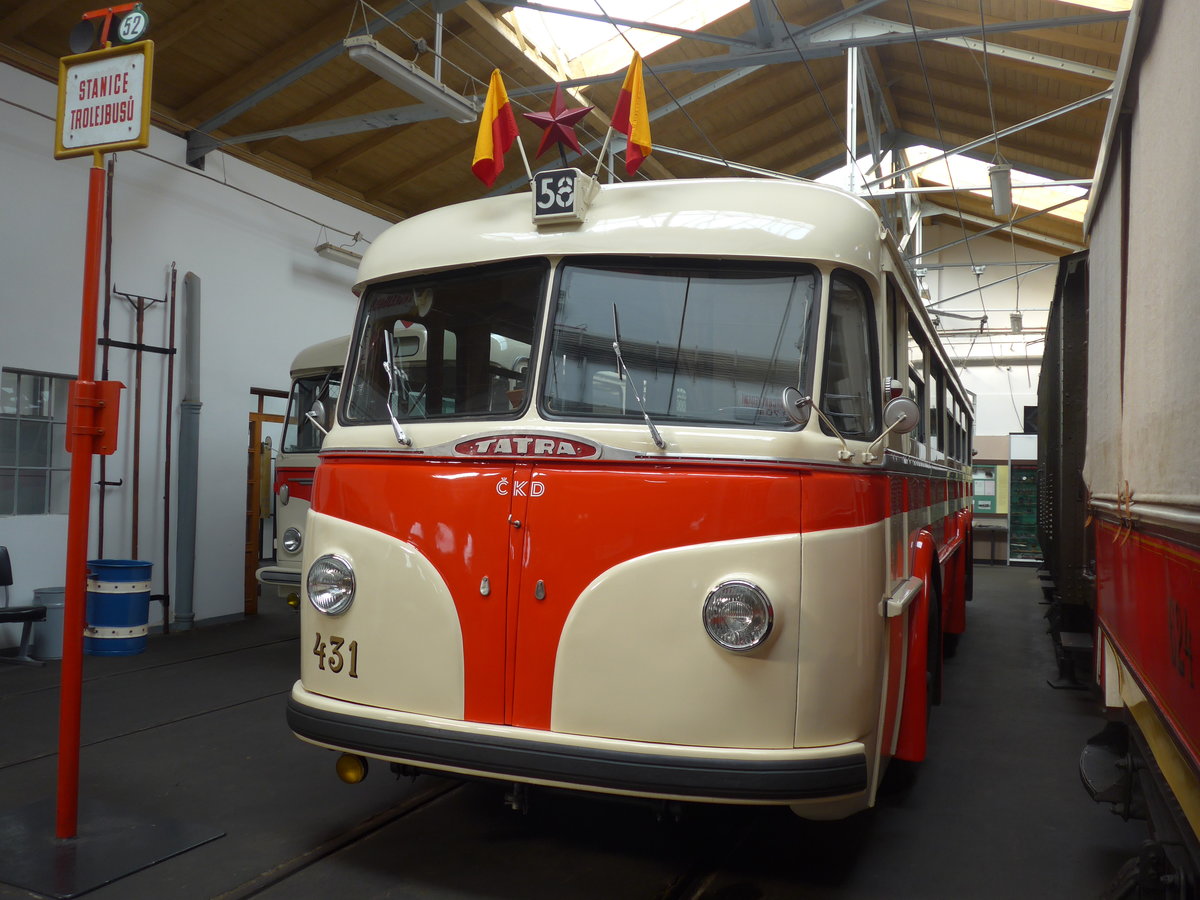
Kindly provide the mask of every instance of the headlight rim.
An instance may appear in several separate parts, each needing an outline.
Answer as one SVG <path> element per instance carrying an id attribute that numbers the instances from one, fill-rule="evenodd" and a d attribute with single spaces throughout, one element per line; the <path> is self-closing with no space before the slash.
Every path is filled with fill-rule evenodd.
<path id="1" fill-rule="evenodd" d="M 746 577 L 729 577 L 721 580 L 708 591 L 701 606 L 702 625 L 708 637 L 721 649 L 740 654 L 748 654 L 760 649 L 765 645 L 774 631 L 775 621 L 774 609 L 766 590 Z M 751 643 L 741 646 L 728 643 L 719 638 L 710 626 L 710 605 L 718 594 L 734 586 L 747 590 L 761 601 L 764 612 L 765 624 L 760 635 Z"/>
<path id="2" fill-rule="evenodd" d="M 303 535 L 299 528 L 294 526 L 290 526 L 285 529 L 281 539 L 281 546 L 289 553 L 297 553 L 302 549 L 303 543 Z M 294 534 L 294 546 L 289 546 L 289 537 Z"/>
<path id="3" fill-rule="evenodd" d="M 329 553 L 318 557 L 309 567 L 305 579 L 305 591 L 310 604 L 319 614 L 335 617 L 342 615 L 349 610 L 355 598 L 357 586 L 353 566 L 349 559 L 339 554 Z M 347 592 L 327 608 L 322 608 L 314 598 L 312 589 L 313 573 L 317 566 L 328 561 L 333 561 L 341 567 L 349 583 Z"/>

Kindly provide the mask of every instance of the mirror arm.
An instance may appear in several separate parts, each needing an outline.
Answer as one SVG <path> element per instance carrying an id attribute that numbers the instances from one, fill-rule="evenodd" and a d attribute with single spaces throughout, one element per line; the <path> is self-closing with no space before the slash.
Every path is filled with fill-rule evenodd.
<path id="1" fill-rule="evenodd" d="M 896 420 L 882 432 L 862 454 L 862 462 L 868 464 L 878 459 L 873 453 L 874 449 L 896 428 L 907 420 L 907 414 L 902 413 Z"/>
<path id="2" fill-rule="evenodd" d="M 305 414 L 307 419 L 323 434 L 327 436 L 329 432 L 318 419 L 314 412 L 310 410 Z"/>
<path id="3" fill-rule="evenodd" d="M 849 449 L 843 437 L 835 426 L 814 401 L 812 396 L 802 396 L 793 402 L 797 410 L 806 405 L 816 412 L 820 421 L 825 424 L 842 445 L 837 454 L 838 459 L 844 461 L 851 461 L 854 455 Z M 785 393 L 785 403 L 787 393 L 800 393 L 789 388 Z"/>

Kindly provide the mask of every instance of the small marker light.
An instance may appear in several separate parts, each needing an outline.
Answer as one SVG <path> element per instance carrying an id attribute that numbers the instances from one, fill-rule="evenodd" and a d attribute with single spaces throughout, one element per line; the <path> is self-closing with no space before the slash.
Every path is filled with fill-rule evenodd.
<path id="1" fill-rule="evenodd" d="M 351 754 L 341 754 L 335 764 L 335 769 L 338 776 L 342 781 L 348 784 L 356 784 L 362 782 L 368 774 L 368 764 L 365 758 Z"/>

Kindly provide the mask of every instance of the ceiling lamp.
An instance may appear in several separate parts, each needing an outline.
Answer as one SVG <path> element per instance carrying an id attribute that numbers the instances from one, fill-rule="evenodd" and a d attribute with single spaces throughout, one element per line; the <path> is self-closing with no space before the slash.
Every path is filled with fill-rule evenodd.
<path id="1" fill-rule="evenodd" d="M 349 266 L 357 268 L 362 259 L 362 255 L 345 247 L 326 242 L 315 246 L 314 250 L 320 257 Z"/>
<path id="2" fill-rule="evenodd" d="M 994 213 L 998 218 L 1007 219 L 1011 217 L 1012 209 L 1011 164 L 1004 163 L 992 165 L 988 170 L 991 188 L 992 203 Z"/>
<path id="3" fill-rule="evenodd" d="M 445 115 L 457 122 L 467 124 L 477 120 L 478 110 L 474 102 L 451 90 L 411 62 L 400 57 L 369 36 L 359 35 L 347 38 L 342 42 L 351 59 L 407 93 L 443 111 Z"/>

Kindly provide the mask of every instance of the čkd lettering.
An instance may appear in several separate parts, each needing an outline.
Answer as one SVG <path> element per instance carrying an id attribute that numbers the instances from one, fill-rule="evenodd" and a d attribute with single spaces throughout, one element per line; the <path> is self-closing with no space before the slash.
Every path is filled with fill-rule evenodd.
<path id="1" fill-rule="evenodd" d="M 498 483 L 496 489 L 498 494 L 502 496 L 527 497 L 538 497 L 543 495 L 545 490 L 545 484 L 539 481 L 523 481 L 517 480 L 511 481 L 507 478 L 502 478 Z"/>

